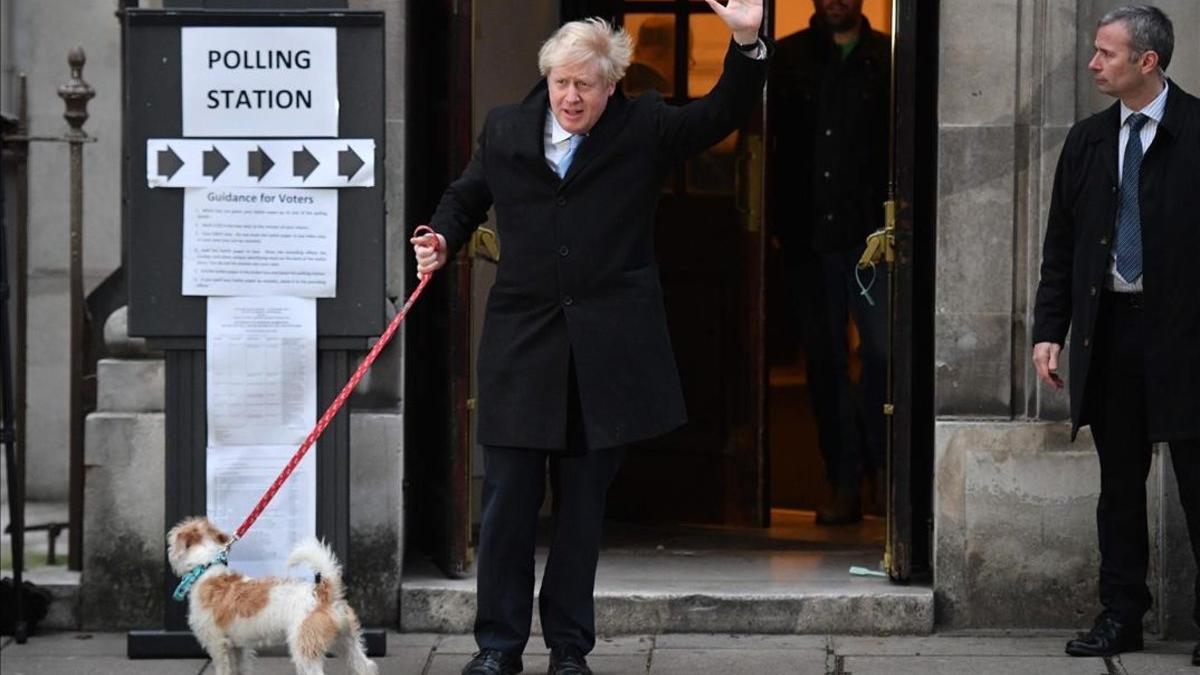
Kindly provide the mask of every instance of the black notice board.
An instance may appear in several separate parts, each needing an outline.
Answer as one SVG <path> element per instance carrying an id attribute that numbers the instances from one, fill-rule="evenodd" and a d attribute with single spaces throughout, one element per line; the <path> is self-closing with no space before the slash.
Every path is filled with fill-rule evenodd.
<path id="1" fill-rule="evenodd" d="M 183 190 L 178 188 L 148 188 L 146 178 L 146 139 L 182 137 L 181 26 L 333 27 L 337 28 L 339 137 L 375 139 L 375 187 L 345 188 L 339 190 L 336 297 L 317 300 L 317 334 L 322 337 L 373 337 L 381 333 L 385 324 L 385 94 L 383 13 L 362 11 L 198 11 L 128 10 L 124 13 L 125 29 L 123 76 L 124 97 L 123 194 L 126 221 L 123 227 L 129 293 L 128 316 L 130 336 L 153 338 L 192 338 L 205 335 L 206 297 L 182 296 Z"/>

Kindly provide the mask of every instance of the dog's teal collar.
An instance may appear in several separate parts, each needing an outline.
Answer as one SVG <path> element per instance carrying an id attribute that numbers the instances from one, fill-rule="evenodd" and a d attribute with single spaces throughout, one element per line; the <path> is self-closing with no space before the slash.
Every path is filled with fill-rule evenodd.
<path id="1" fill-rule="evenodd" d="M 222 549 L 215 559 L 204 564 L 196 566 L 183 577 L 173 593 L 173 600 L 181 602 L 186 600 L 190 589 L 205 571 L 216 564 L 226 565 L 228 561 L 228 553 L 227 549 Z"/>

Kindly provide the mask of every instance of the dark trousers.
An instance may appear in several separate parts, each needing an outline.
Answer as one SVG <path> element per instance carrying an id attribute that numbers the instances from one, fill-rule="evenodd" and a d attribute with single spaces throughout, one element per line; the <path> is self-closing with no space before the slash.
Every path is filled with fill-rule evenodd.
<path id="1" fill-rule="evenodd" d="M 830 485 L 836 490 L 857 490 L 864 471 L 882 470 L 886 446 L 885 421 L 882 409 L 885 401 L 888 280 L 885 265 L 855 273 L 859 250 L 831 252 L 788 251 L 787 273 L 806 358 L 807 380 L 818 432 L 818 439 Z M 852 315 L 861 341 L 862 378 L 857 388 L 850 379 L 847 322 Z M 870 290 L 864 296 L 858 280 Z"/>
<path id="2" fill-rule="evenodd" d="M 1101 467 L 1101 492 L 1097 508 L 1097 526 L 1101 559 L 1100 576 L 1100 598 L 1106 612 L 1125 622 L 1140 623 L 1153 602 L 1146 580 L 1149 557 L 1146 482 L 1153 457 L 1147 419 L 1144 338 L 1146 327 L 1139 297 L 1105 292 L 1097 321 L 1085 403 Z M 1193 555 L 1200 569 L 1200 439 L 1169 442 L 1170 454 L 1188 527 Z M 1196 580 L 1195 620 L 1200 624 L 1200 572 Z"/>
<path id="3" fill-rule="evenodd" d="M 538 597 L 543 634 L 547 647 L 574 646 L 586 654 L 595 646 L 593 594 L 607 490 L 624 456 L 624 448 L 603 449 L 568 455 L 538 450 L 487 446 L 485 450 L 485 475 L 477 570 L 478 607 L 474 631 L 479 648 L 497 649 L 513 655 L 522 653 L 530 635 L 534 581 L 534 558 L 539 508 L 543 499 L 548 462 L 553 501 L 550 549 Z"/>
<path id="4" fill-rule="evenodd" d="M 490 446 L 484 448 L 485 469 L 477 565 L 477 613 L 474 631 L 480 649 L 496 649 L 515 656 L 523 653 L 531 631 L 536 536 L 540 506 L 543 502 L 548 469 L 553 502 L 550 547 L 538 600 L 544 639 L 547 647 L 572 646 L 587 655 L 595 644 L 593 594 L 607 493 L 624 457 L 625 447 L 588 450 L 582 423 L 582 413 L 572 364 L 570 372 L 566 449 L 557 451 Z"/>

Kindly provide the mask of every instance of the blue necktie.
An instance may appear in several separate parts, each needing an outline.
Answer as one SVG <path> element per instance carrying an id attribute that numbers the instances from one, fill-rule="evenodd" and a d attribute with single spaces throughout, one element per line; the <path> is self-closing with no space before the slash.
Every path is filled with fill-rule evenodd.
<path id="1" fill-rule="evenodd" d="M 564 178 L 573 160 L 577 148 L 583 137 L 580 135 L 572 135 L 569 140 L 569 145 L 567 151 L 557 165 L 556 171 L 560 179 Z"/>
<path id="2" fill-rule="evenodd" d="M 1131 283 L 1137 280 L 1142 274 L 1142 243 L 1139 196 L 1140 180 L 1140 170 L 1144 154 L 1140 133 L 1142 128 L 1149 118 L 1143 114 L 1135 113 L 1128 118 L 1129 136 L 1124 153 L 1120 195 L 1118 210 L 1116 245 L 1116 270 L 1124 280 Z"/>

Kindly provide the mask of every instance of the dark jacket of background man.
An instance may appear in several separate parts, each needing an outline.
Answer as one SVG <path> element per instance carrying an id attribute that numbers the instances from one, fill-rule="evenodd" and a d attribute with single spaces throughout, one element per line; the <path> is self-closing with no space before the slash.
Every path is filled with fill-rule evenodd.
<path id="1" fill-rule="evenodd" d="M 654 91 L 629 100 L 617 89 L 594 128 L 581 144 L 562 182 L 546 163 L 543 142 L 548 96 L 544 79 L 521 104 L 500 107 L 489 113 L 474 157 L 462 176 L 448 187 L 431 222 L 445 238 L 448 251 L 458 251 L 494 204 L 503 254 L 488 300 L 478 359 L 478 441 L 484 445 L 547 449 L 566 448 L 570 363 L 574 364 L 588 449 L 614 447 L 662 434 L 686 422 L 685 408 L 669 334 L 653 244 L 656 207 L 665 178 L 676 163 L 717 143 L 746 119 L 760 98 L 768 62 L 741 55 L 731 43 L 718 84 L 708 96 L 684 106 L 670 106 Z M 696 222 L 697 229 L 733 225 Z"/>
<path id="2" fill-rule="evenodd" d="M 859 42 L 844 60 L 828 29 L 814 15 L 809 28 L 780 40 L 771 67 L 771 120 L 775 142 L 772 167 L 774 187 L 776 233 L 786 249 L 806 245 L 819 252 L 862 248 L 867 235 L 883 226 L 883 203 L 886 197 L 889 118 L 890 38 L 872 29 L 864 15 Z"/>
<path id="3" fill-rule="evenodd" d="M 1163 120 L 1141 166 L 1140 196 L 1144 269 L 1146 403 L 1151 441 L 1185 440 L 1200 437 L 1200 173 L 1200 100 L 1184 91 L 1176 82 L 1170 80 Z M 1090 422 L 1084 400 L 1091 360 L 1092 338 L 1110 259 L 1117 203 L 1117 159 L 1120 101 L 1074 126 L 1069 133 L 1057 168 L 1048 220 L 1032 343 L 1051 342 L 1063 345 L 1070 327 L 1069 384 L 1073 433 Z"/>

